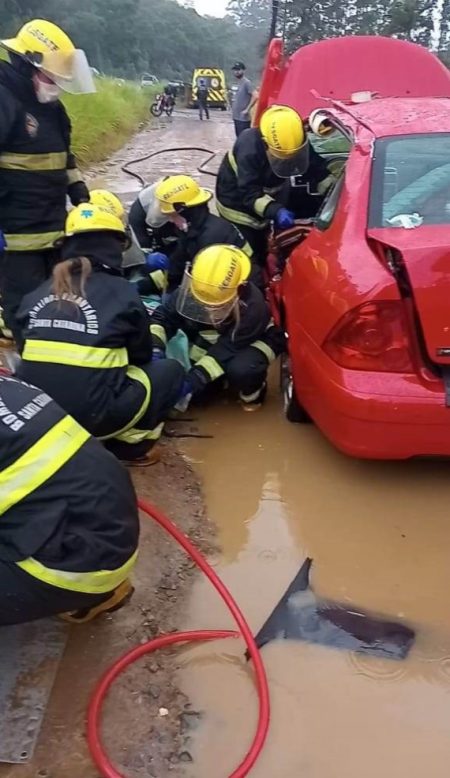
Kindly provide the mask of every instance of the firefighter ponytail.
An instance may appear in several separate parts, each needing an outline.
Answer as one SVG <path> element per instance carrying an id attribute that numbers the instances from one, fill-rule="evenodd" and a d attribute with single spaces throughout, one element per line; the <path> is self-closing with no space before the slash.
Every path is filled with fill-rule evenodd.
<path id="1" fill-rule="evenodd" d="M 92 265 L 88 258 L 84 257 L 79 257 L 58 263 L 54 268 L 52 278 L 53 279 L 52 290 L 57 297 L 73 299 L 78 296 L 85 296 L 85 284 L 92 271 Z"/>

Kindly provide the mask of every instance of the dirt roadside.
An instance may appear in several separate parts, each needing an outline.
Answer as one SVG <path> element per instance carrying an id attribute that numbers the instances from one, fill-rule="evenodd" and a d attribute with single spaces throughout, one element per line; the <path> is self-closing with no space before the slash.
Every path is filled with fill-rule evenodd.
<path id="1" fill-rule="evenodd" d="M 114 660 L 132 647 L 159 634 L 177 630 L 184 621 L 189 596 L 197 574 L 173 540 L 165 537 L 163 532 L 143 516 L 140 555 L 134 579 L 136 591 L 130 605 L 115 615 L 72 630 L 65 655 L 61 663 L 33 760 L 25 765 L 15 766 L 0 765 L 0 778 L 98 778 L 99 773 L 92 765 L 86 742 L 86 711 L 90 695 L 102 673 Z M 183 775 L 183 764 L 191 761 L 189 732 L 199 724 L 200 712 L 194 711 L 176 685 L 177 654 L 165 651 L 164 656 L 144 658 L 117 683 L 105 707 L 104 738 L 111 760 L 131 778 L 164 778 L 168 775 Z M 141 187 L 137 180 L 124 174 L 120 169 L 124 163 L 158 149 L 194 145 L 216 150 L 219 154 L 210 167 L 215 170 L 232 137 L 232 125 L 220 116 L 212 116 L 211 122 L 199 122 L 195 112 L 178 112 L 172 120 L 153 121 L 108 160 L 94 167 L 85 177 L 90 187 L 103 186 L 115 191 L 128 207 Z M 214 526 L 207 520 L 198 479 L 178 450 L 175 441 L 165 439 L 163 462 L 152 468 L 132 473 L 138 495 L 155 503 L 206 553 L 214 548 Z M 198 176 L 197 166 L 206 158 L 204 153 L 183 151 L 160 156 L 134 167 L 149 180 L 182 170 L 196 175 L 204 185 L 213 186 L 213 179 L 206 175 Z M 169 710 L 168 715 L 160 715 L 160 709 Z"/>
<path id="2" fill-rule="evenodd" d="M 189 591 L 197 573 L 183 551 L 154 524 L 143 515 L 140 555 L 134 579 L 136 590 L 130 605 L 118 613 L 88 625 L 72 629 L 64 658 L 59 670 L 34 757 L 26 766 L 0 766 L 0 778 L 98 778 L 99 773 L 92 764 L 88 753 L 85 734 L 86 712 L 89 696 L 101 674 L 113 660 L 132 647 L 159 634 L 177 630 L 182 619 Z M 174 681 L 177 664 L 176 654 L 165 651 L 163 656 L 152 656 L 142 660 L 118 681 L 105 707 L 104 740 L 111 758 L 120 769 L 134 778 L 162 778 L 169 774 L 176 777 L 183 774 L 183 763 L 191 762 L 189 732 L 199 721 L 200 713 L 192 709 L 187 698 L 180 693 Z M 164 441 L 162 462 L 152 468 L 133 472 L 133 479 L 139 496 L 154 502 L 172 518 L 200 549 L 206 552 L 211 550 L 212 527 L 206 518 L 198 480 L 172 441 Z"/>

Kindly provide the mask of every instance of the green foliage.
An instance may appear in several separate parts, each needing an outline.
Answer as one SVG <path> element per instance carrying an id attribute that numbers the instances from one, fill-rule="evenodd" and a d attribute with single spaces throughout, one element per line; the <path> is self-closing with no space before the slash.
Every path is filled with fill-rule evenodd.
<path id="1" fill-rule="evenodd" d="M 220 19 L 199 16 L 193 9 L 183 8 L 173 0 L 74 0 L 0 0 L 2 7 L 0 18 L 0 35 L 4 37 L 13 35 L 22 23 L 34 17 L 46 18 L 60 25 L 73 39 L 78 47 L 85 49 L 91 64 L 103 73 L 134 79 L 146 72 L 161 78 L 189 80 L 193 69 L 202 65 L 218 66 L 228 71 L 235 59 L 245 59 L 250 75 L 256 77 L 261 69 L 262 62 L 261 41 L 267 40 L 269 25 L 259 29 L 239 26 L 231 16 Z"/>
<path id="2" fill-rule="evenodd" d="M 93 95 L 66 95 L 63 100 L 70 115 L 73 127 L 72 136 L 72 147 L 80 165 L 84 166 L 108 157 L 113 152 L 118 149 L 148 116 L 149 107 L 157 90 L 156 86 L 149 89 L 142 90 L 134 84 L 128 82 L 118 83 L 115 79 L 102 78 L 96 80 L 97 93 Z"/>
<path id="3" fill-rule="evenodd" d="M 439 7 L 439 0 L 347 0 L 287 0 L 289 19 L 287 27 L 287 34 L 290 50 L 296 49 L 301 45 L 325 38 L 344 35 L 391 35 L 430 46 L 433 42 L 433 14 Z"/>

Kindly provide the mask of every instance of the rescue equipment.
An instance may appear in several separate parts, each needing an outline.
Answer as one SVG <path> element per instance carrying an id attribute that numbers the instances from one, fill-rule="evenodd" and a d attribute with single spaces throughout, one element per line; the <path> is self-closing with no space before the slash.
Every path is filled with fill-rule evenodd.
<path id="1" fill-rule="evenodd" d="M 264 112 L 260 120 L 260 131 L 267 150 L 267 155 L 273 172 L 281 178 L 286 178 L 304 173 L 308 167 L 309 159 L 309 144 L 300 115 L 293 109 L 287 106 L 273 105 Z"/>
<path id="2" fill-rule="evenodd" d="M 66 221 L 65 231 L 66 237 L 71 237 L 78 234 L 97 231 L 109 231 L 118 232 L 125 236 L 125 228 L 123 223 L 119 217 L 109 208 L 101 205 L 97 205 L 89 203 L 84 203 L 73 209 L 69 214 Z"/>

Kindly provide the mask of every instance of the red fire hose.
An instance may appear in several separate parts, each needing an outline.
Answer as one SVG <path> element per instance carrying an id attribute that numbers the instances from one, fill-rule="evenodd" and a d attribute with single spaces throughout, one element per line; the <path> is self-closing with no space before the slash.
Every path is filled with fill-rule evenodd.
<path id="1" fill-rule="evenodd" d="M 253 661 L 259 702 L 259 714 L 256 732 L 251 746 L 243 761 L 228 778 L 244 778 L 252 768 L 261 752 L 267 735 L 270 718 L 270 705 L 267 679 L 263 663 L 249 626 L 230 592 L 205 559 L 184 534 L 159 510 L 143 500 L 139 500 L 139 508 L 148 516 L 157 522 L 178 542 L 211 582 L 229 609 L 239 628 L 239 632 L 226 630 L 182 632 L 161 636 L 131 650 L 122 657 L 108 670 L 100 681 L 91 699 L 88 714 L 88 742 L 92 757 L 103 778 L 125 778 L 110 761 L 102 745 L 100 735 L 101 713 L 104 700 L 114 680 L 130 665 L 143 656 L 165 647 L 181 643 L 220 639 L 228 637 L 242 637 L 247 645 L 250 656 Z"/>

